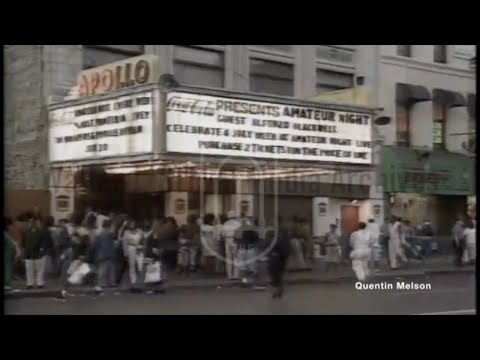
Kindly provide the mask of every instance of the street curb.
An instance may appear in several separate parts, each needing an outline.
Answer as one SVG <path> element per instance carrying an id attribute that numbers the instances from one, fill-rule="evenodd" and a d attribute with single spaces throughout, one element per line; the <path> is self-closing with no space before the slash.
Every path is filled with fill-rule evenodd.
<path id="1" fill-rule="evenodd" d="M 375 279 L 384 279 L 395 277 L 409 277 L 423 275 L 436 275 L 458 273 L 475 273 L 475 268 L 463 268 L 459 269 L 444 269 L 420 271 L 414 271 L 406 273 L 400 272 L 402 271 L 383 274 L 376 274 Z M 294 279 L 285 279 L 285 284 L 296 285 L 327 284 L 337 283 L 350 280 L 355 281 L 355 278 L 353 274 L 333 277 L 309 277 Z M 207 284 L 199 282 L 198 284 L 167 284 L 167 291 L 174 290 L 216 289 L 222 288 L 241 288 L 245 286 L 240 283 L 222 282 Z M 23 290 L 16 292 L 4 293 L 4 299 L 40 298 L 59 296 L 59 289 L 53 290 L 46 289 L 42 291 L 29 291 Z M 77 288 L 69 290 L 69 293 L 76 295 L 93 295 L 93 288 Z M 115 292 L 130 292 L 126 289 L 120 289 Z M 257 284 L 263 286 L 269 285 L 265 282 Z"/>

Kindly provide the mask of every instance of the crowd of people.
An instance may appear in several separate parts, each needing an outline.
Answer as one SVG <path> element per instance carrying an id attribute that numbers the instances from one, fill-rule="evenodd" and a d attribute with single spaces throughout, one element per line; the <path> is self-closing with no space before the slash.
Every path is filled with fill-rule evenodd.
<path id="1" fill-rule="evenodd" d="M 309 225 L 305 220 L 297 217 L 285 222 L 280 217 L 275 228 L 243 215 L 238 216 L 234 210 L 220 216 L 208 213 L 202 218 L 192 215 L 188 216 L 186 223 L 179 226 L 173 217 L 159 217 L 152 220 L 138 221 L 126 214 L 105 213 L 87 209 L 60 220 L 56 224 L 52 216 L 42 217 L 37 210 L 18 216 L 15 220 L 5 219 L 4 237 L 5 241 L 5 289 L 10 289 L 14 274 L 25 276 L 27 289 L 44 287 L 46 273 L 59 279 L 63 287 L 61 298 L 65 297 L 70 286 L 72 273 L 83 263 L 89 264 L 93 270 L 84 282 L 94 284 L 96 292 L 101 293 L 106 288 L 118 286 L 127 272 L 131 291 L 143 289 L 154 292 L 163 292 L 165 275 L 174 271 L 187 276 L 198 271 L 211 275 L 224 275 L 232 281 L 240 280 L 244 283 L 254 283 L 258 275 L 258 261 L 267 261 L 271 283 L 275 290 L 274 295 L 279 297 L 283 292 L 282 280 L 290 253 L 298 267 L 305 268 L 309 260 L 313 260 L 313 243 Z M 378 268 L 381 254 L 384 250 L 391 269 L 398 269 L 400 261 L 407 264 L 406 250 L 415 256 L 424 256 L 433 249 L 431 241 L 418 244 L 415 239 L 422 238 L 433 238 L 435 232 L 431 223 L 427 220 L 415 230 L 408 221 L 393 216 L 380 226 L 372 218 L 366 223 L 361 222 L 357 230 L 349 234 L 339 234 L 336 224 L 332 224 L 322 239 L 328 268 L 346 262 L 350 263 L 359 281 L 365 281 L 369 275 L 369 267 Z M 464 221 L 459 218 L 453 229 L 453 242 L 456 249 L 456 262 L 458 266 L 475 261 L 475 223 L 471 220 Z M 153 262 L 161 263 L 162 280 L 147 284 L 144 280 L 149 266 Z"/>
<path id="2" fill-rule="evenodd" d="M 268 259 L 260 253 L 273 241 L 273 230 L 266 228 L 260 230 L 258 221 L 230 211 L 225 215 L 217 217 L 208 213 L 202 218 L 192 215 L 188 216 L 186 223 L 179 226 L 173 217 L 160 217 L 140 222 L 125 214 L 104 213 L 89 209 L 84 212 L 78 212 L 56 223 L 51 216 L 43 217 L 36 211 L 18 216 L 14 222 L 5 218 L 5 256 L 6 262 L 5 289 L 10 289 L 14 273 L 25 276 L 27 289 L 44 287 L 47 274 L 60 280 L 63 287 L 60 297 L 65 298 L 70 286 L 72 273 L 83 263 L 88 264 L 92 270 L 84 282 L 94 284 L 96 293 L 101 293 L 106 288 L 119 286 L 125 273 L 127 273 L 132 292 L 144 289 L 155 292 L 163 292 L 164 275 L 175 271 L 186 276 L 200 270 L 211 275 L 224 273 L 231 280 L 241 280 L 245 283 L 253 283 L 257 275 L 257 263 L 259 258 Z M 143 281 L 146 275 L 147 265 L 153 262 L 161 263 L 162 280 L 147 284 Z M 282 260 L 289 251 L 279 250 L 275 247 L 269 254 L 282 253 Z M 294 245 L 301 250 L 301 241 L 295 233 Z M 284 271 L 284 266 L 274 265 L 273 271 Z M 303 254 L 298 257 L 303 261 Z"/>

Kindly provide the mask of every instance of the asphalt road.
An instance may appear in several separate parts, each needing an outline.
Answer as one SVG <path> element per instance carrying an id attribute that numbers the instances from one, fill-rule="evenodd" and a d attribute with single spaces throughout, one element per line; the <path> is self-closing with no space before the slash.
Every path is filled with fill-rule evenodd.
<path id="1" fill-rule="evenodd" d="M 257 291 L 245 289 L 187 290 L 172 291 L 162 295 L 132 294 L 119 294 L 109 293 L 96 298 L 88 296 L 74 296 L 63 302 L 48 298 L 29 298 L 5 301 L 5 314 L 33 314 L 120 315 L 162 315 L 166 314 L 175 315 L 205 314 L 228 315 L 288 315 L 295 314 L 308 315 L 319 314 L 382 315 L 386 314 L 397 315 L 415 314 L 430 315 L 443 314 L 448 315 L 475 314 L 475 274 L 450 274 L 448 275 L 437 275 L 430 278 L 421 277 L 387 280 L 394 286 L 393 290 L 357 290 L 354 282 L 343 282 L 335 284 L 299 285 L 287 287 L 284 298 L 278 300 L 272 299 L 268 291 Z M 432 284 L 430 290 L 396 290 L 396 281 Z"/>

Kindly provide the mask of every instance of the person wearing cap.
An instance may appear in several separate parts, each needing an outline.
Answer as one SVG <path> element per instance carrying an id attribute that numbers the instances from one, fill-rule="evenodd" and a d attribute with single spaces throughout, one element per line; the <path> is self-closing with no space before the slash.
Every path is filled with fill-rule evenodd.
<path id="1" fill-rule="evenodd" d="M 239 229 L 241 225 L 240 221 L 236 217 L 236 213 L 233 209 L 227 212 L 227 221 L 223 224 L 222 231 L 222 235 L 225 240 L 225 255 L 226 268 L 227 276 L 229 280 L 234 280 L 238 279 L 239 275 L 238 265 L 237 260 L 237 245 L 235 241 L 235 232 Z"/>

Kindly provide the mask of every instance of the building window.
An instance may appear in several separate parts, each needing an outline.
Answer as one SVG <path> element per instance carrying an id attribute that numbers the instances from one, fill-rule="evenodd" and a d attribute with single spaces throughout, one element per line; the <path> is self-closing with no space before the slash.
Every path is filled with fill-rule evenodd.
<path id="1" fill-rule="evenodd" d="M 249 47 L 262 49 L 275 51 L 278 52 L 292 53 L 294 48 L 294 45 L 249 45 Z"/>
<path id="2" fill-rule="evenodd" d="M 404 104 L 396 103 L 396 131 L 397 145 L 406 147 L 410 146 L 410 107 Z"/>
<path id="3" fill-rule="evenodd" d="M 441 63 L 447 63 L 447 45 L 434 45 L 434 62 Z"/>
<path id="4" fill-rule="evenodd" d="M 174 73 L 176 78 L 180 84 L 218 88 L 223 88 L 225 85 L 225 57 L 223 52 L 194 46 L 175 46 L 174 63 Z"/>
<path id="5" fill-rule="evenodd" d="M 249 63 L 250 67 L 249 90 L 253 92 L 273 94 L 285 96 L 294 96 L 294 69 L 293 65 L 284 63 L 254 58 L 251 58 Z"/>
<path id="6" fill-rule="evenodd" d="M 83 45 L 83 69 L 88 69 L 127 59 L 144 53 L 144 45 Z"/>
<path id="7" fill-rule="evenodd" d="M 321 69 L 317 69 L 316 74 L 316 93 L 319 94 L 325 92 L 340 90 L 349 88 L 353 87 L 353 74 L 347 73 L 338 72 L 327 70 Z"/>
<path id="8" fill-rule="evenodd" d="M 444 105 L 433 101 L 433 112 L 434 116 L 433 123 L 433 149 L 445 149 L 446 141 L 446 123 L 448 107 Z"/>
<path id="9" fill-rule="evenodd" d="M 341 63 L 345 67 L 348 63 L 348 66 L 353 65 L 353 59 L 355 50 L 355 46 L 347 45 L 317 45 L 315 51 L 316 49 L 316 58 L 321 61 L 325 60 L 331 62 L 337 63 Z"/>
<path id="10" fill-rule="evenodd" d="M 397 55 L 400 56 L 407 57 L 411 57 L 411 45 L 397 45 Z"/>

